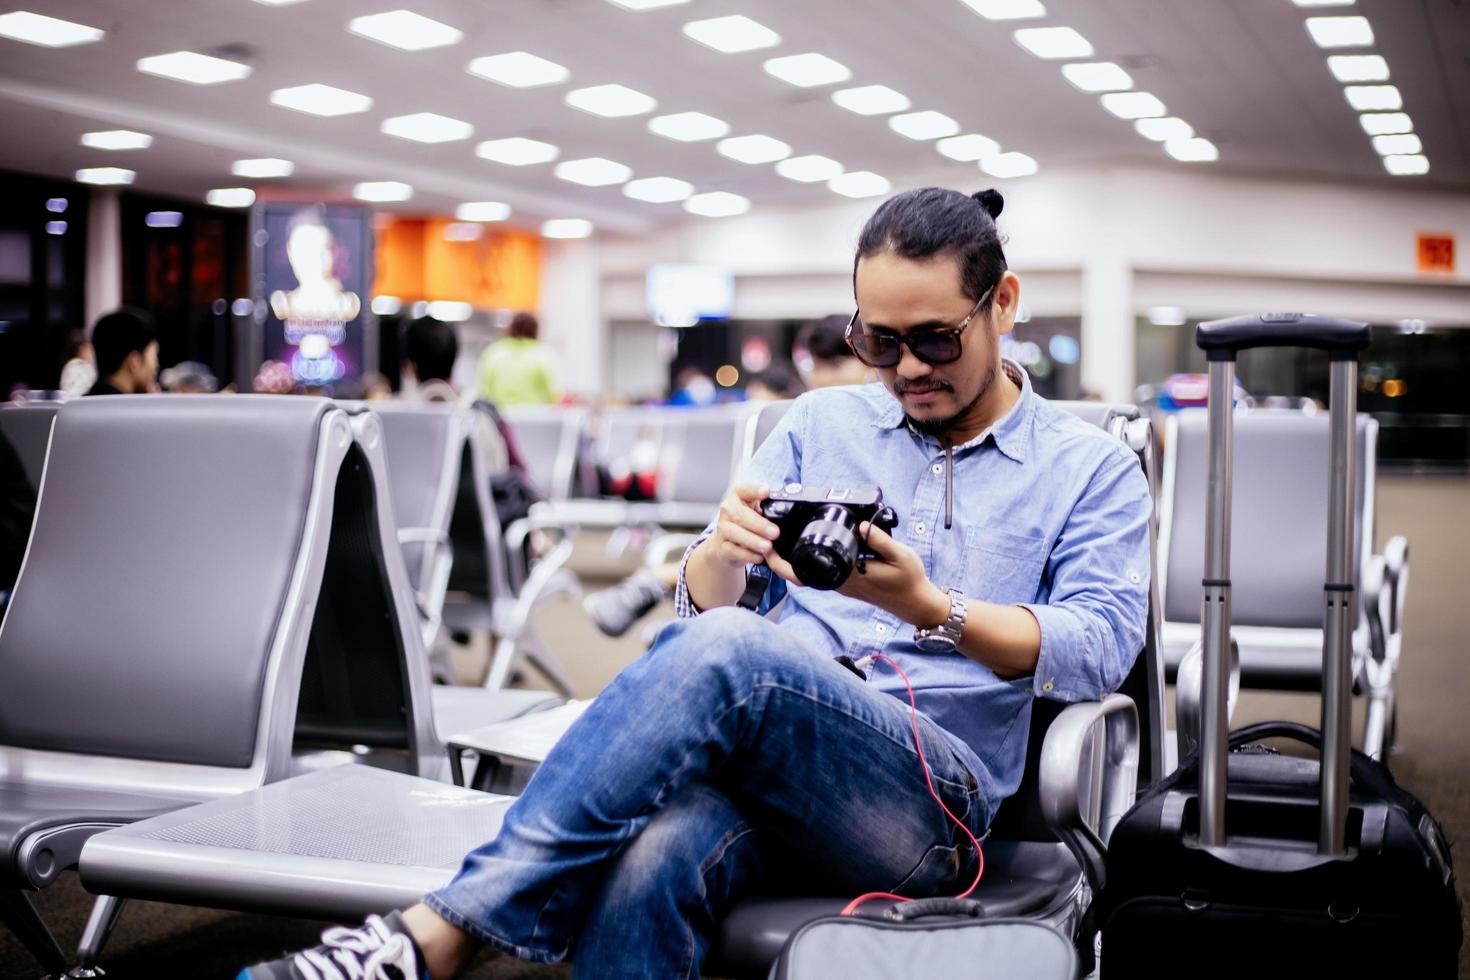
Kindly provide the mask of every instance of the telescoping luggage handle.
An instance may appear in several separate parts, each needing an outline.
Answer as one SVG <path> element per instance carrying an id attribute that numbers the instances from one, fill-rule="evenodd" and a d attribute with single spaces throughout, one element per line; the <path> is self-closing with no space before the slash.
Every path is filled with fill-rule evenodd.
<path id="1" fill-rule="evenodd" d="M 1324 349 L 1331 359 L 1328 545 L 1324 599 L 1321 789 L 1319 852 L 1337 856 L 1345 851 L 1350 747 L 1351 636 L 1355 607 L 1351 512 L 1355 482 L 1357 356 L 1370 343 L 1367 324 L 1307 314 L 1269 313 L 1200 323 L 1195 340 L 1209 360 L 1208 409 L 1208 491 L 1202 619 L 1204 663 L 1200 785 L 1200 844 L 1220 847 L 1226 843 L 1224 820 L 1226 789 L 1228 659 L 1230 616 L 1230 537 L 1233 430 L 1232 405 L 1236 356 L 1245 349 L 1276 346 Z"/>

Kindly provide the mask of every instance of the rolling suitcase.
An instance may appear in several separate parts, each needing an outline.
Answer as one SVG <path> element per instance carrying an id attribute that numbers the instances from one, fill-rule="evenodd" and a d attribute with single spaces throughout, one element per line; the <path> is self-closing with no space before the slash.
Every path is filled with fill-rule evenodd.
<path id="1" fill-rule="evenodd" d="M 1164 977 L 1455 977 L 1462 929 L 1449 850 L 1438 825 L 1419 801 L 1395 784 L 1385 765 L 1350 749 L 1351 636 L 1357 612 L 1352 543 L 1357 357 L 1369 340 L 1367 325 L 1299 314 L 1269 314 L 1203 323 L 1195 338 L 1209 359 L 1209 493 L 1203 605 L 1204 679 L 1200 746 L 1171 776 L 1145 791 L 1110 835 L 1105 887 L 1094 909 L 1102 934 L 1101 977 Z M 1230 602 L 1229 558 L 1233 380 L 1237 352 L 1266 345 L 1325 349 L 1331 358 L 1331 444 L 1321 732 L 1299 725 L 1272 722 L 1228 734 L 1226 712 Z M 1320 761 L 1270 753 L 1253 744 L 1265 738 L 1293 739 L 1319 749 Z"/>

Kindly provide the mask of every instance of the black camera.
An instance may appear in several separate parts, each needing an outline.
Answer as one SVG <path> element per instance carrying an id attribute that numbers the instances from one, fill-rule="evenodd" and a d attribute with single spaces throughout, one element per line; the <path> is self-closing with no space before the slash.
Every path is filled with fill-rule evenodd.
<path id="1" fill-rule="evenodd" d="M 790 563 L 797 578 L 810 587 L 822 590 L 836 589 L 848 578 L 854 567 L 875 556 L 860 539 L 857 529 L 864 520 L 891 533 L 899 522 L 894 511 L 883 503 L 882 490 L 875 486 L 840 489 L 809 487 L 793 482 L 773 491 L 761 504 L 762 515 L 778 525 L 780 533 L 775 543 L 775 552 Z"/>

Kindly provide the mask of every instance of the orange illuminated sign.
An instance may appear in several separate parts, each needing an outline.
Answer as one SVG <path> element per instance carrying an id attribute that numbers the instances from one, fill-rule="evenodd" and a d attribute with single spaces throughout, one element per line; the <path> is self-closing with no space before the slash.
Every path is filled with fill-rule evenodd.
<path id="1" fill-rule="evenodd" d="M 1453 235 L 1446 233 L 1419 233 L 1417 237 L 1417 267 L 1420 272 L 1433 273 L 1455 273 L 1455 240 Z"/>

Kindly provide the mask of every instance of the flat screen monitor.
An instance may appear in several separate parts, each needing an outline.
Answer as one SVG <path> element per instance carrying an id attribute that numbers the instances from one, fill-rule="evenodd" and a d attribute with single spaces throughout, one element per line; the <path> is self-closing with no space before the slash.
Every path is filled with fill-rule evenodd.
<path id="1" fill-rule="evenodd" d="M 683 264 L 658 264 L 648 268 L 646 276 L 646 304 L 649 315 L 657 323 L 664 326 L 679 327 L 693 326 L 702 320 L 726 319 L 732 314 L 734 302 L 734 276 L 727 270 L 715 266 Z"/>

